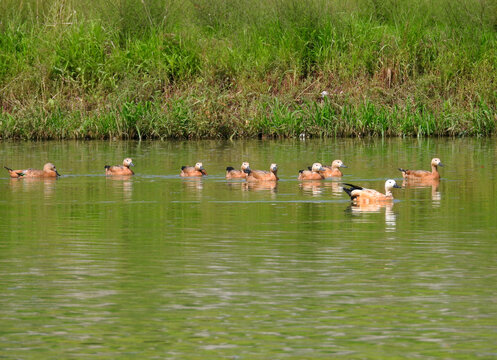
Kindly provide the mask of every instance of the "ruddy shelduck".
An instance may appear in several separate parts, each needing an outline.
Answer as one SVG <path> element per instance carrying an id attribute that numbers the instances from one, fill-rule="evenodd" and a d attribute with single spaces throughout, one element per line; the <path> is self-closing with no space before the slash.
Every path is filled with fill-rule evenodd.
<path id="1" fill-rule="evenodd" d="M 54 164 L 50 163 L 46 163 L 43 168 L 43 170 L 28 169 L 24 170 L 13 170 L 7 167 L 5 167 L 9 172 L 11 178 L 19 178 L 23 177 L 30 178 L 55 178 L 60 176 Z"/>
<path id="2" fill-rule="evenodd" d="M 340 160 L 334 160 L 331 166 L 324 166 L 324 170 L 322 174 L 325 178 L 334 177 L 342 177 L 343 173 L 341 172 L 340 168 L 347 168 L 347 166 Z"/>
<path id="3" fill-rule="evenodd" d="M 431 165 L 432 171 L 420 170 L 407 170 L 400 168 L 399 169 L 402 173 L 404 179 L 417 180 L 440 179 L 440 175 L 438 171 L 438 166 L 444 167 L 439 158 L 433 158 L 431 161 Z"/>
<path id="4" fill-rule="evenodd" d="M 134 165 L 131 158 L 125 158 L 122 165 L 117 165 L 113 166 L 105 165 L 105 173 L 107 176 L 116 175 L 122 176 L 123 175 L 134 175 L 134 172 L 129 168 L 133 166 L 135 166 Z"/>
<path id="5" fill-rule="evenodd" d="M 385 182 L 385 195 L 377 191 L 372 189 L 368 189 L 354 185 L 345 183 L 346 187 L 344 185 L 343 189 L 350 197 L 353 202 L 357 204 L 368 204 L 385 202 L 389 202 L 393 201 L 392 188 L 400 188 L 393 179 L 390 179 Z"/>
<path id="6" fill-rule="evenodd" d="M 247 178 L 246 178 L 248 182 L 269 181 L 278 181 L 279 179 L 277 176 L 277 171 L 278 169 L 277 164 L 274 163 L 270 165 L 270 171 L 255 170 L 247 169 L 243 170 L 247 173 Z"/>
<path id="7" fill-rule="evenodd" d="M 232 167 L 227 167 L 226 170 L 226 179 L 244 179 L 247 177 L 247 173 L 243 170 L 249 169 L 250 170 L 249 162 L 243 162 L 241 166 L 241 170 L 237 170 Z"/>
<path id="8" fill-rule="evenodd" d="M 202 162 L 197 162 L 194 167 L 190 166 L 182 166 L 180 176 L 183 177 L 201 177 L 205 175 L 207 175 L 207 173 L 203 167 L 203 166 Z"/>
<path id="9" fill-rule="evenodd" d="M 310 169 L 311 170 L 299 170 L 299 173 L 298 180 L 320 180 L 324 179 L 324 175 L 321 173 L 325 171 L 325 170 L 321 164 L 322 163 L 314 163 Z"/>

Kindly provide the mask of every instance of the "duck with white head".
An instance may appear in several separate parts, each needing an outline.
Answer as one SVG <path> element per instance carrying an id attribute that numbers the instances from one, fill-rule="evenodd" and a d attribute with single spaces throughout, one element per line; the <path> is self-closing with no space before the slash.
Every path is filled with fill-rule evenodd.
<path id="1" fill-rule="evenodd" d="M 273 163 L 270 166 L 270 171 L 256 170 L 247 169 L 243 170 L 247 173 L 247 178 L 246 178 L 248 182 L 269 181 L 278 181 L 279 179 L 277 175 L 278 168 L 277 164 Z"/>
<path id="2" fill-rule="evenodd" d="M 366 204 L 386 202 L 392 202 L 394 199 L 392 191 L 393 188 L 402 188 L 396 184 L 396 181 L 392 179 L 388 179 L 385 183 L 385 192 L 384 194 L 376 190 L 364 188 L 362 187 L 350 184 L 344 184 L 343 189 L 350 197 L 353 203 L 360 204 Z"/>
<path id="3" fill-rule="evenodd" d="M 182 166 L 180 176 L 183 177 L 200 177 L 205 176 L 208 174 L 207 173 L 203 166 L 202 162 L 198 162 L 193 166 Z"/>

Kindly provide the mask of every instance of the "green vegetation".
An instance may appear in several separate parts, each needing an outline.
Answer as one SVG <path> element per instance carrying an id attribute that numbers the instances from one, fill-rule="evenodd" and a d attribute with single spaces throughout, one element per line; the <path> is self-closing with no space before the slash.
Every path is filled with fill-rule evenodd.
<path id="1" fill-rule="evenodd" d="M 4 0 L 0 5 L 0 137 L 27 139 L 70 138 L 217 138 L 271 136 L 293 137 L 303 133 L 313 136 L 454 136 L 495 134 L 497 127 L 497 0 L 423 0 L 415 2 L 396 0 L 355 0 L 344 2 L 329 0 L 269 0 L 262 2 L 250 0 L 109 0 L 105 1 L 47 0 Z M 324 89 L 330 94 L 322 102 L 318 96 Z"/>

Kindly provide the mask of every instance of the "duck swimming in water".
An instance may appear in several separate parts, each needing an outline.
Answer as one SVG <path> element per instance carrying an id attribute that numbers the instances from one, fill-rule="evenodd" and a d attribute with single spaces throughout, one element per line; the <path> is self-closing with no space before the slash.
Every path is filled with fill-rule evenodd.
<path id="1" fill-rule="evenodd" d="M 7 167 L 5 167 L 8 171 L 11 178 L 19 178 L 23 177 L 30 178 L 55 178 L 60 176 L 54 164 L 50 163 L 46 163 L 43 168 L 43 170 L 30 169 L 22 170 L 13 170 Z"/>
<path id="2" fill-rule="evenodd" d="M 321 173 L 325 171 L 326 170 L 322 167 L 321 163 L 315 163 L 308 169 L 310 170 L 300 170 L 299 173 L 298 180 L 321 180 L 325 178 L 323 174 Z"/>
<path id="3" fill-rule="evenodd" d="M 201 177 L 208 174 L 207 173 L 206 171 L 203 167 L 203 166 L 202 162 L 197 162 L 194 167 L 190 166 L 182 166 L 180 176 L 183 177 Z"/>
<path id="4" fill-rule="evenodd" d="M 400 168 L 399 169 L 402 173 L 404 179 L 411 180 L 436 180 L 440 179 L 440 175 L 438 171 L 438 166 L 444 167 L 439 158 L 433 158 L 431 161 L 431 165 L 432 171 L 420 170 L 407 170 Z"/>
<path id="5" fill-rule="evenodd" d="M 343 175 L 342 170 L 341 172 L 340 168 L 347 168 L 347 166 L 340 160 L 334 160 L 331 166 L 324 166 L 324 170 L 322 173 L 325 178 L 334 177 L 342 177 Z"/>
<path id="6" fill-rule="evenodd" d="M 277 171 L 278 169 L 277 164 L 274 163 L 270 165 L 270 171 L 255 170 L 247 169 L 243 170 L 247 173 L 247 178 L 246 178 L 248 182 L 269 181 L 278 181 L 279 179 L 277 176 Z"/>
<path id="7" fill-rule="evenodd" d="M 113 166 L 105 165 L 105 173 L 107 176 L 120 175 L 134 175 L 134 172 L 129 168 L 133 166 L 135 166 L 134 165 L 131 158 L 125 158 L 122 165 L 115 165 Z"/>
<path id="8" fill-rule="evenodd" d="M 247 173 L 243 170 L 248 169 L 250 170 L 249 163 L 247 162 L 243 162 L 241 166 L 241 170 L 237 170 L 232 167 L 227 167 L 226 170 L 226 179 L 244 179 L 247 177 Z"/>
<path id="9" fill-rule="evenodd" d="M 357 204 L 370 204 L 380 202 L 389 202 L 393 201 L 392 188 L 400 188 L 393 179 L 390 179 L 385 182 L 385 195 L 377 191 L 372 189 L 368 189 L 354 185 L 350 184 L 343 184 L 349 187 L 344 186 L 343 189 L 350 197 L 352 201 Z"/>

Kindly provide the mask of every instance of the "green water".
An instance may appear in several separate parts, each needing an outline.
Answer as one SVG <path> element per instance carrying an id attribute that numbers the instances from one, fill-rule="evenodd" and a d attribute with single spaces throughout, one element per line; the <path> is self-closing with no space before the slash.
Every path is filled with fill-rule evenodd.
<path id="1" fill-rule="evenodd" d="M 57 180 L 9 180 L 6 170 L 0 176 L 0 359 L 115 358 L 220 359 L 398 359 L 402 358 L 489 359 L 497 357 L 497 226 L 496 215 L 497 145 L 494 139 L 393 140 L 365 140 L 213 142 L 82 142 L 0 143 L 0 166 L 41 168 L 44 162 L 52 161 L 63 176 Z M 396 202 L 390 207 L 354 209 L 336 181 L 302 184 L 296 180 L 297 171 L 317 160 L 328 163 L 339 157 L 349 166 L 342 181 L 382 189 L 386 177 L 401 181 L 398 167 L 426 169 L 435 155 L 445 164 L 439 186 L 395 190 Z M 253 169 L 267 169 L 272 161 L 278 163 L 280 180 L 277 186 L 262 188 L 224 179 L 224 168 L 229 165 L 238 168 L 246 159 Z M 133 157 L 136 175 L 129 179 L 105 178 L 103 165 L 120 163 L 125 156 Z M 180 179 L 180 165 L 191 165 L 201 160 L 210 176 L 200 180 Z"/>

